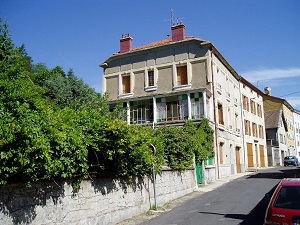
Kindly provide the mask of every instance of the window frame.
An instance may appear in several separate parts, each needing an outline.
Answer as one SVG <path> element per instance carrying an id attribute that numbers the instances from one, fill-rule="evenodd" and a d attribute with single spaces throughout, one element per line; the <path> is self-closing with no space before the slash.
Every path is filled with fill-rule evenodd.
<path id="1" fill-rule="evenodd" d="M 121 95 L 123 95 L 130 94 L 131 92 L 131 74 L 125 74 L 121 76 L 121 83 L 122 81 L 121 90 Z M 128 85 L 126 88 L 126 84 Z"/>

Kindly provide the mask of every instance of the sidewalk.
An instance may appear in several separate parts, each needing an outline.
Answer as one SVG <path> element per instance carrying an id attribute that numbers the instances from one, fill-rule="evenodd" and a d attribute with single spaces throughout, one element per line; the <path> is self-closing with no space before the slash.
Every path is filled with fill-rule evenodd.
<path id="1" fill-rule="evenodd" d="M 158 207 L 158 210 L 150 210 L 147 212 L 143 214 L 139 215 L 127 220 L 121 222 L 116 225 L 137 225 L 149 220 L 165 212 L 167 212 L 189 199 L 196 197 L 204 193 L 214 190 L 219 187 L 231 181 L 239 178 L 245 176 L 252 174 L 256 172 L 243 172 L 245 173 L 241 173 L 234 175 L 222 178 L 219 179 L 205 185 L 201 184 L 196 188 L 194 192 L 191 193 L 180 198 L 174 200 L 164 205 L 165 206 Z"/>
<path id="2" fill-rule="evenodd" d="M 197 191 L 202 192 L 208 192 L 213 190 L 235 179 L 237 179 L 241 177 L 253 174 L 255 172 L 243 172 L 245 173 L 240 173 L 230 176 L 222 178 L 219 179 L 205 185 L 203 184 L 198 185 L 199 190 Z"/>

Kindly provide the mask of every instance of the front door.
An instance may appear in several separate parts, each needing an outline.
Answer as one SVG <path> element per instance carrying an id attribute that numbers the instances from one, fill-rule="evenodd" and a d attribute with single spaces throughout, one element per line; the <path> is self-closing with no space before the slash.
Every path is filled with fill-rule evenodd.
<path id="1" fill-rule="evenodd" d="M 252 145 L 251 143 L 247 143 L 247 149 L 248 163 L 248 167 L 254 167 L 254 157 L 253 152 Z"/>
<path id="2" fill-rule="evenodd" d="M 260 152 L 260 157 L 261 167 L 265 167 L 265 161 L 264 150 L 264 146 L 262 145 L 259 146 Z"/>
<path id="3" fill-rule="evenodd" d="M 202 164 L 201 163 L 197 163 L 196 166 L 196 171 L 197 183 L 200 184 L 202 183 Z"/>
<path id="4" fill-rule="evenodd" d="M 236 147 L 236 151 L 235 149 L 236 155 L 236 161 L 237 173 L 241 173 L 241 169 L 240 158 L 240 147 Z"/>

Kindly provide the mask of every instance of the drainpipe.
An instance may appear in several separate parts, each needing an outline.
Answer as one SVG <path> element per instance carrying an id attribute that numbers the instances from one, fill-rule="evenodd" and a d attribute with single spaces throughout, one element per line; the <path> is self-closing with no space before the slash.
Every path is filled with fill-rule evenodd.
<path id="1" fill-rule="evenodd" d="M 213 50 L 211 46 L 210 51 L 211 55 L 210 56 L 211 72 L 212 78 L 212 84 L 213 100 L 213 104 L 214 118 L 215 124 L 214 122 L 215 128 L 215 134 L 216 158 L 217 162 L 216 166 L 217 170 L 217 176 L 218 180 L 220 178 L 219 165 L 219 156 L 218 134 L 218 130 L 216 114 L 216 104 L 215 97 L 216 99 L 215 90 L 214 80 L 213 69 Z"/>
<path id="2" fill-rule="evenodd" d="M 241 129 L 240 133 L 242 136 L 243 151 L 244 165 L 244 171 L 240 171 L 242 172 L 246 172 L 246 149 L 248 153 L 247 147 L 245 142 L 245 136 L 244 119 L 243 102 L 241 90 L 241 78 L 240 76 L 239 83 L 239 95 L 240 101 L 241 107 L 240 105 L 241 113 Z"/>

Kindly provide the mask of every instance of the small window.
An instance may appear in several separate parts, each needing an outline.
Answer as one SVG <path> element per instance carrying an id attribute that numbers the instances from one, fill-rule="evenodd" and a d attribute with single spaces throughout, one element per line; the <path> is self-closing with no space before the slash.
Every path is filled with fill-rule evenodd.
<path id="1" fill-rule="evenodd" d="M 257 130 L 257 124 L 256 123 L 252 123 L 252 132 L 254 137 L 258 137 Z"/>
<path id="2" fill-rule="evenodd" d="M 250 100 L 251 112 L 251 113 L 256 114 L 256 106 L 254 101 L 252 100 Z"/>
<path id="3" fill-rule="evenodd" d="M 152 70 L 150 71 L 148 71 L 148 85 L 149 87 L 154 86 L 154 71 Z"/>
<path id="4" fill-rule="evenodd" d="M 128 76 L 123 76 L 122 79 L 122 94 L 126 94 L 131 92 L 130 89 L 131 89 L 130 86 L 130 75 L 126 75 Z"/>
<path id="5" fill-rule="evenodd" d="M 247 97 L 243 95 L 243 109 L 247 110 L 248 112 L 249 110 L 249 106 L 248 97 Z"/>
<path id="6" fill-rule="evenodd" d="M 219 124 L 225 125 L 224 124 L 223 113 L 223 109 L 222 104 L 219 103 L 218 106 L 218 110 Z"/>
<path id="7" fill-rule="evenodd" d="M 188 83 L 187 78 L 187 66 L 179 66 L 181 67 L 177 67 L 177 86 L 184 85 L 186 85 Z"/>
<path id="8" fill-rule="evenodd" d="M 223 164 L 223 147 L 224 143 L 221 142 L 219 145 L 219 150 L 220 164 Z"/>
<path id="9" fill-rule="evenodd" d="M 245 126 L 245 134 L 247 135 L 251 135 L 250 121 L 246 120 L 244 120 Z"/>

